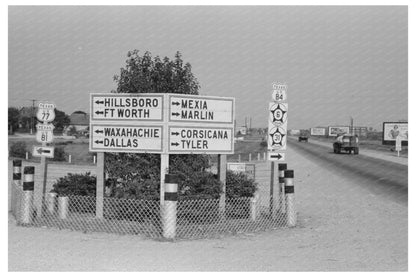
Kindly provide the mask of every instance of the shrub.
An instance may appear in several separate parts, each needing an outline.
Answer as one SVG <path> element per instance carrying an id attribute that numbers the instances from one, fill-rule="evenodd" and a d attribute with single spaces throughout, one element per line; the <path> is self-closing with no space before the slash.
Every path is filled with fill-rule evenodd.
<path id="1" fill-rule="evenodd" d="M 249 197 L 253 197 L 256 190 L 256 184 L 254 180 L 250 178 L 245 174 L 241 172 L 239 172 L 227 171 L 226 176 L 226 197 L 228 198 Z"/>
<path id="2" fill-rule="evenodd" d="M 51 192 L 56 192 L 60 196 L 68 196 L 72 195 L 83 196 L 95 196 L 96 192 L 96 177 L 89 172 L 83 174 L 75 174 L 69 173 L 67 176 L 59 178 L 55 183 Z"/>
<path id="3" fill-rule="evenodd" d="M 266 140 L 262 140 L 260 143 L 260 146 L 263 148 L 267 147 L 267 141 Z"/>
<path id="4" fill-rule="evenodd" d="M 65 161 L 66 159 L 66 154 L 63 147 L 56 147 L 54 151 L 54 158 L 51 160 L 56 161 Z"/>
<path id="5" fill-rule="evenodd" d="M 9 156 L 12 157 L 20 158 L 24 158 L 26 157 L 27 147 L 26 143 L 22 141 L 21 142 L 17 142 L 11 145 L 9 152 Z"/>

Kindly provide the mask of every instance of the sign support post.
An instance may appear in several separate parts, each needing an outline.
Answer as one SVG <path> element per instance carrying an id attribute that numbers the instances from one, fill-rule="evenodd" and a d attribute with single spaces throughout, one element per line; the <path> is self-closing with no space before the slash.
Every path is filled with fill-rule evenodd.
<path id="1" fill-rule="evenodd" d="M 97 170 L 96 191 L 96 218 L 103 219 L 104 189 L 105 178 L 104 174 L 105 158 L 105 153 L 103 152 L 98 152 L 97 155 Z"/>
<path id="2" fill-rule="evenodd" d="M 226 155 L 222 154 L 218 154 L 218 178 L 221 183 L 221 188 L 219 204 L 219 209 L 221 218 L 225 217 L 226 197 L 226 175 L 227 159 Z"/>

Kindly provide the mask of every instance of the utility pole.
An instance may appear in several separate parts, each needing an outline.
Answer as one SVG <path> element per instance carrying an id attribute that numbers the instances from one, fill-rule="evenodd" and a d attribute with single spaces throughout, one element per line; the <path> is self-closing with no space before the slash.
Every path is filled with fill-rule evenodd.
<path id="1" fill-rule="evenodd" d="M 353 119 L 350 115 L 350 121 L 351 135 L 354 135 L 354 130 Z"/>
<path id="2" fill-rule="evenodd" d="M 30 134 L 33 134 L 34 122 L 34 115 L 35 101 L 38 101 L 35 99 L 30 99 L 31 102 L 32 100 L 32 104 L 31 119 L 31 123 Z"/>

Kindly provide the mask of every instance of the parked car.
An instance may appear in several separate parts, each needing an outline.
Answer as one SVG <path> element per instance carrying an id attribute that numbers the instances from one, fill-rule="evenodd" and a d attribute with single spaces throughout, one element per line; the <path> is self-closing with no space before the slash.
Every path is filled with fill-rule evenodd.
<path id="1" fill-rule="evenodd" d="M 346 134 L 338 137 L 336 142 L 333 143 L 333 149 L 334 153 L 339 154 L 343 151 L 350 153 L 359 154 L 359 150 L 358 137 L 356 136 Z"/>

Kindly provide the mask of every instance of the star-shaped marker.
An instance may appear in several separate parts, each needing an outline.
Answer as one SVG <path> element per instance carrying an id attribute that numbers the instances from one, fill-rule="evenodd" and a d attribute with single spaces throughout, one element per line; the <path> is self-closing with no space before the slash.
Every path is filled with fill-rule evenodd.
<path id="1" fill-rule="evenodd" d="M 284 138 L 286 135 L 283 129 L 281 128 L 275 128 L 275 130 L 269 133 L 269 134 L 271 137 L 271 141 L 272 141 L 271 145 L 272 147 L 275 145 L 280 145 L 282 148 L 283 144 Z"/>
<path id="2" fill-rule="evenodd" d="M 285 106 L 281 105 L 282 104 L 277 104 L 277 106 L 273 109 L 269 111 L 272 113 L 273 120 L 272 121 L 273 125 L 274 124 L 280 125 L 284 123 L 285 119 L 285 115 L 287 112 Z"/>

